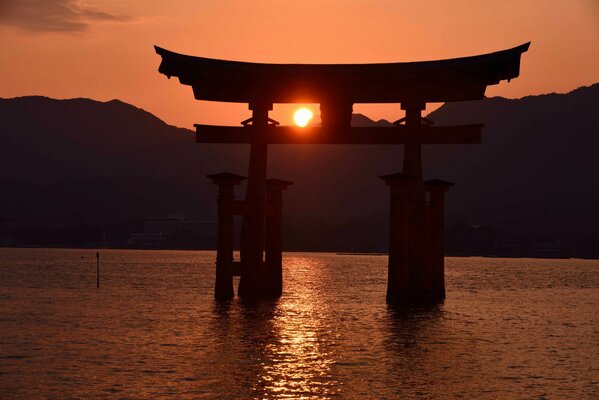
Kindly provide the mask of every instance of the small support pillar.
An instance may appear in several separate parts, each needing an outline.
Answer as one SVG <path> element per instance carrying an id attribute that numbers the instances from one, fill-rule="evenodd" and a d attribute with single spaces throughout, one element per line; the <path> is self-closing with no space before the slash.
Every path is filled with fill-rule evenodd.
<path id="1" fill-rule="evenodd" d="M 267 216 L 266 220 L 265 233 L 266 238 L 265 245 L 265 257 L 267 280 L 266 291 L 270 297 L 276 298 L 282 296 L 282 192 L 285 191 L 292 182 L 275 179 L 268 179 L 266 183 Z"/>
<path id="2" fill-rule="evenodd" d="M 429 203 L 427 207 L 429 260 L 432 277 L 433 289 L 433 296 L 434 300 L 445 300 L 444 257 L 444 195 L 454 183 L 437 179 L 425 181 L 425 187 L 429 195 Z"/>
<path id="3" fill-rule="evenodd" d="M 226 172 L 217 174 L 207 175 L 208 178 L 219 187 L 217 202 L 218 206 L 218 238 L 216 263 L 215 298 L 224 300 L 234 298 L 233 279 L 233 261 L 234 239 L 234 205 L 235 201 L 234 192 L 234 188 L 247 178 Z"/>
<path id="4" fill-rule="evenodd" d="M 380 176 L 390 188 L 390 201 L 389 240 L 388 281 L 386 298 L 389 303 L 400 304 L 407 304 L 411 302 L 414 295 L 412 263 L 410 258 L 412 241 L 411 234 L 411 222 L 414 216 L 410 204 L 410 196 L 415 193 L 415 188 L 418 184 L 418 178 L 401 173 L 397 173 L 392 175 Z"/>

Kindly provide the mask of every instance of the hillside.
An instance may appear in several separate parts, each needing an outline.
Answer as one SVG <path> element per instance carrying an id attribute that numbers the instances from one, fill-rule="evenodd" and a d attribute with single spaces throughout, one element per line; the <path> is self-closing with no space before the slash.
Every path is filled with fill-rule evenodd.
<path id="1" fill-rule="evenodd" d="M 173 213 L 191 213 L 197 217 L 210 218 L 214 200 L 207 197 L 203 165 L 218 165 L 219 155 L 194 145 L 195 137 L 191 131 L 170 126 L 147 112 L 116 100 L 103 103 L 87 99 L 56 100 L 42 97 L 25 97 L 0 100 L 0 116 L 4 122 L 0 139 L 0 155 L 2 166 L 0 170 L 2 202 L 0 209 L 0 218 L 57 220 L 65 222 L 98 222 L 120 220 L 125 218 L 167 215 Z"/>
<path id="2" fill-rule="evenodd" d="M 484 121 L 483 144 L 479 146 L 457 146 L 450 152 L 438 147 L 429 149 L 425 156 L 431 174 L 442 175 L 459 183 L 454 193 L 455 205 L 451 213 L 454 220 L 460 215 L 469 222 L 495 226 L 514 231 L 537 232 L 574 231 L 595 231 L 599 217 L 599 185 L 597 185 L 599 169 L 599 123 L 593 116 L 599 106 L 599 83 L 591 87 L 581 88 L 567 94 L 552 94 L 512 100 L 496 97 L 477 102 L 458 104 L 447 104 L 429 116 L 439 124 L 466 123 Z M 448 164 L 456 164 L 446 169 Z"/>
<path id="3" fill-rule="evenodd" d="M 42 97 L 24 97 L 0 100 L 0 117 L 4 123 L 0 135 L 0 218 L 5 226 L 55 226 L 114 223 L 134 218 L 164 217 L 175 213 L 206 221 L 215 221 L 215 189 L 204 176 L 224 170 L 246 175 L 248 146 L 241 145 L 195 145 L 192 131 L 170 126 L 147 112 L 119 101 L 99 102 L 87 99 L 56 100 Z M 514 100 L 496 98 L 444 105 L 429 116 L 437 125 L 476 122 L 485 123 L 482 145 L 425 146 L 423 154 L 425 177 L 446 179 L 458 183 L 448 196 L 448 227 L 482 225 L 516 233 L 597 232 L 599 195 L 597 155 L 599 124 L 593 115 L 599 104 L 599 84 L 562 94 L 532 96 Z M 279 146 L 269 148 L 269 176 L 294 181 L 285 198 L 286 242 L 290 248 L 305 249 L 382 250 L 386 247 L 387 189 L 378 176 L 399 171 L 402 163 L 402 146 Z M 378 124 L 364 116 L 354 115 L 354 125 Z"/>

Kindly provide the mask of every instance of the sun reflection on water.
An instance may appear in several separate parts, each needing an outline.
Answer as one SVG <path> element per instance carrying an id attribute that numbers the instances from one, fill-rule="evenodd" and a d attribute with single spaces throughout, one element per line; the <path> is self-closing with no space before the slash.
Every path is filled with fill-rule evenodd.
<path id="1" fill-rule="evenodd" d="M 297 257 L 288 265 L 290 279 L 302 281 L 301 291 L 294 292 L 288 300 L 278 303 L 272 323 L 275 339 L 265 346 L 265 358 L 255 390 L 280 398 L 326 398 L 340 392 L 339 383 L 333 378 L 332 369 L 335 362 L 333 349 L 334 343 L 330 338 L 331 333 L 322 327 L 323 321 L 328 313 L 327 304 L 322 301 L 321 290 L 316 283 L 322 282 L 322 260 Z"/>

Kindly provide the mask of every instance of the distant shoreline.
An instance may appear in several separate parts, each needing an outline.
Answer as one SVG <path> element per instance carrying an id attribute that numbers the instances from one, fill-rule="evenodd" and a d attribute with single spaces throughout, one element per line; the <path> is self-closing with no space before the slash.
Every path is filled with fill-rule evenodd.
<path id="1" fill-rule="evenodd" d="M 25 245 L 21 246 L 0 246 L 0 249 L 48 249 L 79 250 L 125 250 L 148 251 L 211 251 L 215 253 L 216 249 L 206 248 L 167 248 L 133 247 L 122 247 L 74 246 L 46 246 Z M 455 258 L 462 257 L 501 258 L 522 259 L 545 259 L 566 260 L 570 259 L 593 260 L 599 260 L 599 257 L 555 257 L 544 257 L 529 255 L 522 255 L 518 256 L 514 255 L 488 254 L 445 254 L 445 257 Z M 328 251 L 324 250 L 285 250 L 284 253 L 324 253 L 333 254 L 341 256 L 388 256 L 387 252 L 341 252 L 332 250 Z"/>

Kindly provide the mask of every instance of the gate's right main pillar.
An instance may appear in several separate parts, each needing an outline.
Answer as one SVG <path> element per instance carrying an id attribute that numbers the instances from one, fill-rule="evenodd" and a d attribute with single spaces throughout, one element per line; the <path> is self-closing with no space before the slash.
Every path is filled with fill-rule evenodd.
<path id="1" fill-rule="evenodd" d="M 432 300 L 433 294 L 432 273 L 428 259 L 426 237 L 427 237 L 426 194 L 422 177 L 422 161 L 420 140 L 417 136 L 423 123 L 422 112 L 425 108 L 425 102 L 413 100 L 404 102 L 400 105 L 405 112 L 405 118 L 397 122 L 405 121 L 405 126 L 413 129 L 415 135 L 414 140 L 404 145 L 403 169 L 401 174 L 395 174 L 382 177 L 391 188 L 391 193 L 389 257 L 389 278 L 387 296 L 387 300 L 392 303 L 414 303 Z"/>
<path id="2" fill-rule="evenodd" d="M 411 302 L 428 301 L 432 296 L 432 279 L 429 263 L 427 259 L 426 232 L 426 194 L 422 177 L 422 146 L 419 142 L 419 138 L 415 137 L 415 143 L 408 143 L 404 145 L 403 174 L 414 177 L 415 181 L 410 185 L 406 194 L 408 201 L 408 220 L 399 222 L 406 225 L 409 232 L 409 244 L 406 249 L 410 273 Z M 405 112 L 405 126 L 411 128 L 421 128 L 423 123 L 422 112 L 426 107 L 425 102 L 414 100 L 401 103 L 401 107 Z"/>

